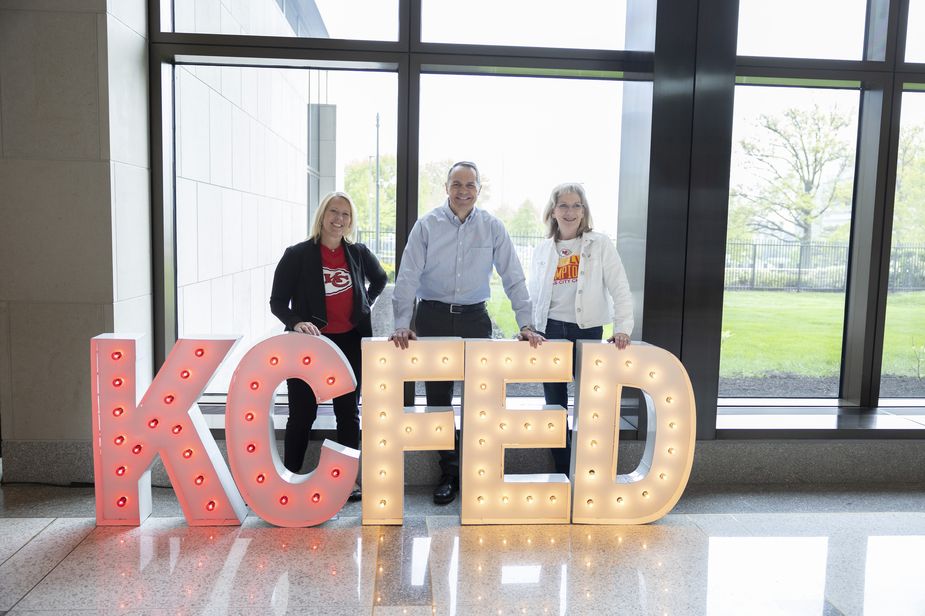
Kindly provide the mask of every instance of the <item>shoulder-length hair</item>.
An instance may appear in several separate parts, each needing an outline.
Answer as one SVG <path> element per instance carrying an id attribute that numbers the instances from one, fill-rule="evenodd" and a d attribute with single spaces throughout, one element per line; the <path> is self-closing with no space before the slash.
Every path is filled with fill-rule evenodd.
<path id="1" fill-rule="evenodd" d="M 349 224 L 344 233 L 344 241 L 347 243 L 352 243 L 355 229 L 356 215 L 356 209 L 351 197 L 345 192 L 336 191 L 328 194 L 321 200 L 315 215 L 310 237 L 317 242 L 321 236 L 323 219 L 327 209 L 331 201 L 336 198 L 341 198 L 348 204 L 350 212 L 350 219 Z"/>
<path id="2" fill-rule="evenodd" d="M 573 193 L 578 195 L 583 206 L 583 216 L 578 229 L 578 236 L 581 236 L 584 232 L 593 230 L 593 222 L 588 201 L 584 187 L 578 183 L 562 183 L 554 188 L 544 209 L 542 218 L 547 230 L 547 237 L 552 238 L 558 238 L 559 232 L 558 224 L 553 214 L 559 198 L 564 194 Z"/>

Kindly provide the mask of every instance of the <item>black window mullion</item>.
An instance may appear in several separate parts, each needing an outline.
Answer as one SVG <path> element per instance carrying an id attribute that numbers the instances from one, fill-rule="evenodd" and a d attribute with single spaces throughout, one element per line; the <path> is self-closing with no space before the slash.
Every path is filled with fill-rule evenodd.
<path id="1" fill-rule="evenodd" d="M 402 69 L 399 73 L 399 98 L 398 105 L 399 115 L 398 138 L 398 184 L 396 190 L 397 209 L 395 254 L 396 274 L 400 266 L 401 257 L 411 230 L 417 219 L 418 203 L 419 132 L 420 120 L 420 64 L 411 53 L 409 61 L 402 62 Z"/>
<path id="2" fill-rule="evenodd" d="M 724 288 L 725 240 L 727 227 L 737 43 L 738 3 L 725 0 L 700 0 L 691 157 L 689 213 L 688 217 L 681 358 L 691 377 L 698 409 L 698 439 L 715 438 Z"/>
<path id="3" fill-rule="evenodd" d="M 893 107 L 893 85 L 890 81 L 866 84 L 861 94 L 848 273 L 846 296 L 846 308 L 842 356 L 840 398 L 845 406 L 876 407 L 879 389 L 879 368 L 883 345 L 883 316 L 885 312 L 889 253 L 887 249 L 887 268 L 882 267 L 881 259 L 884 243 L 889 246 L 889 238 L 885 234 L 887 216 L 892 217 L 892 204 L 886 202 L 891 126 Z"/>
<path id="4" fill-rule="evenodd" d="M 149 107 L 151 120 L 149 130 L 152 182 L 151 189 L 153 310 L 153 327 L 154 333 L 153 348 L 154 374 L 161 367 L 177 339 L 178 325 L 176 290 L 177 275 L 175 213 L 175 140 L 174 65 L 151 53 L 149 57 Z"/>

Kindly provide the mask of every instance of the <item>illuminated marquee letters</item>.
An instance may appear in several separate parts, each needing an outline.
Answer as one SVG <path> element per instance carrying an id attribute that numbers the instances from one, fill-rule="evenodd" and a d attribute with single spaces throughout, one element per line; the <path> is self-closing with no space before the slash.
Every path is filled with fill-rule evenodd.
<path id="1" fill-rule="evenodd" d="M 355 376 L 344 355 L 336 345 L 324 337 L 290 333 L 275 336 L 256 345 L 245 354 L 235 372 L 229 388 L 225 422 L 229 458 L 234 477 L 244 497 L 252 509 L 265 520 L 279 526 L 308 526 L 320 524 L 334 516 L 347 501 L 358 473 L 359 451 L 325 440 L 318 467 L 309 475 L 295 475 L 284 468 L 277 452 L 271 413 L 275 389 L 285 378 L 300 378 L 309 384 L 320 403 L 355 390 Z"/>
<path id="2" fill-rule="evenodd" d="M 565 409 L 558 407 L 552 409 L 510 410 L 506 408 L 505 385 L 510 382 L 570 381 L 572 377 L 572 346 L 569 342 L 549 341 L 536 348 L 522 342 L 481 340 L 466 342 L 466 380 L 464 384 L 465 411 L 463 417 L 461 480 L 462 495 L 461 520 L 463 524 L 519 523 L 523 524 L 568 523 L 570 519 L 570 487 L 568 478 L 563 474 L 504 475 L 504 450 L 509 447 L 565 447 L 567 423 Z"/>
<path id="3" fill-rule="evenodd" d="M 572 372 L 571 342 L 549 341 L 535 349 L 522 342 L 433 338 L 415 341 L 404 351 L 383 339 L 363 340 L 363 524 L 402 524 L 405 451 L 453 449 L 455 424 L 452 410 L 417 412 L 403 407 L 403 382 L 419 380 L 464 380 L 460 517 L 463 524 L 530 523 L 642 524 L 661 518 L 677 503 L 690 476 L 695 442 L 696 412 L 690 380 L 681 363 L 665 350 L 638 342 L 622 350 L 603 342 L 579 342 L 571 475 L 506 475 L 503 470 L 504 450 L 509 447 L 561 447 L 565 445 L 566 413 L 561 407 L 520 410 L 506 408 L 506 383 L 570 381 Z M 355 376 L 341 351 L 327 338 L 290 333 L 267 339 L 248 351 L 237 366 L 229 390 L 225 421 L 230 469 L 224 461 L 196 403 L 216 369 L 238 339 L 225 337 L 179 340 L 139 404 L 136 397 L 136 337 L 101 335 L 91 340 L 92 399 L 97 522 L 102 525 L 139 525 L 151 511 L 150 469 L 156 454 L 161 456 L 188 522 L 193 525 L 241 524 L 247 512 L 245 501 L 264 519 L 279 526 L 310 526 L 329 520 L 346 502 L 358 473 L 360 452 L 325 440 L 318 468 L 308 475 L 295 475 L 283 467 L 276 449 L 271 413 L 275 389 L 285 378 L 302 378 L 323 402 L 355 389 Z M 645 393 L 648 433 L 642 461 L 634 472 L 617 476 L 620 395 L 623 386 L 637 387 Z"/>
<path id="4" fill-rule="evenodd" d="M 455 418 L 452 409 L 438 412 L 413 412 L 403 407 L 403 382 L 418 380 L 463 380 L 465 346 L 463 340 L 456 338 L 411 341 L 407 350 L 397 349 L 391 341 L 367 339 L 363 341 L 363 385 L 362 440 L 363 462 L 363 524 L 402 524 L 403 515 L 404 473 L 404 451 L 454 449 Z"/>
<path id="5" fill-rule="evenodd" d="M 192 525 L 239 525 L 246 515 L 246 507 L 196 403 L 215 370 L 236 342 L 237 338 L 185 339 L 177 342 L 140 403 L 136 403 L 136 376 L 139 370 L 135 350 L 137 339 L 109 334 L 95 337 L 91 342 L 91 392 L 93 411 L 94 462 L 97 523 L 101 525 L 138 525 L 151 514 L 150 469 L 156 454 L 160 455 L 188 522 Z"/>
<path id="6" fill-rule="evenodd" d="M 572 522 L 594 524 L 642 524 L 662 518 L 677 503 L 687 483 L 692 468 L 696 425 L 695 403 L 689 378 L 680 361 L 663 349 L 643 343 L 635 343 L 621 351 L 612 344 L 597 342 L 579 342 L 578 359 L 580 370 L 576 390 L 576 430 L 573 436 L 572 475 L 574 486 Z M 626 475 L 617 475 L 620 395 L 623 386 L 637 387 L 643 391 L 646 403 L 647 421 L 647 440 L 642 459 L 637 469 Z"/>

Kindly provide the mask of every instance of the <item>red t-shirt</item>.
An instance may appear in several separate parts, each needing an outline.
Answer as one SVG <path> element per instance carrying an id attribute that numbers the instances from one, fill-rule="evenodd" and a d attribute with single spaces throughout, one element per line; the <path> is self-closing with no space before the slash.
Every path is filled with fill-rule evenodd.
<path id="1" fill-rule="evenodd" d="M 343 244 L 333 251 L 321 244 L 322 272 L 324 281 L 327 318 L 328 324 L 320 330 L 324 333 L 345 333 L 355 328 L 350 320 L 353 308 L 352 281 L 346 260 Z"/>

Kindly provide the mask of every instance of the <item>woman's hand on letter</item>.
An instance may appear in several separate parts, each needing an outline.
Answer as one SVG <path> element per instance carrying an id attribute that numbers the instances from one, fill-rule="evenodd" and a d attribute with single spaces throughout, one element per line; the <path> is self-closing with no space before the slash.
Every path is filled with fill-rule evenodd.
<path id="1" fill-rule="evenodd" d="M 307 322 L 299 322 L 293 326 L 293 331 L 317 336 L 321 333 L 319 329 L 313 323 Z"/>

